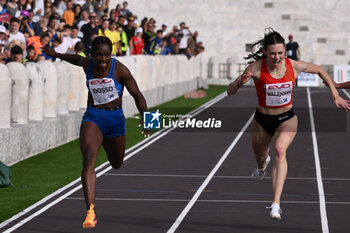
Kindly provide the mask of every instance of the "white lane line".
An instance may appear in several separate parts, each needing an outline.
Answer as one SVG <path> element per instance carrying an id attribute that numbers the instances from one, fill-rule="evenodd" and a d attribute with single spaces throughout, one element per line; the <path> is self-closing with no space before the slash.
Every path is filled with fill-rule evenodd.
<path id="1" fill-rule="evenodd" d="M 191 200 L 183 210 L 181 213 L 167 232 L 168 233 L 172 233 L 176 230 L 192 207 L 198 199 L 200 195 L 213 177 L 222 164 L 234 147 L 243 134 L 246 130 L 253 118 L 254 114 L 253 113 L 242 129 L 228 148 L 223 155 L 219 161 L 213 169 L 199 188 L 194 195 Z"/>
<path id="2" fill-rule="evenodd" d="M 344 90 L 346 89 L 342 89 L 343 93 L 348 97 L 349 100 L 350 98 L 350 96 L 348 92 L 346 91 Z"/>
<path id="3" fill-rule="evenodd" d="M 310 118 L 311 130 L 313 145 L 315 163 L 316 171 L 317 182 L 319 197 L 319 202 L 321 219 L 322 231 L 324 233 L 329 233 L 328 221 L 327 217 L 326 204 L 325 200 L 323 184 L 322 179 L 321 169 L 319 156 L 317 139 L 316 134 L 315 125 L 312 106 L 311 96 L 309 88 L 307 88 L 307 92 L 309 111 Z"/>
<path id="4" fill-rule="evenodd" d="M 144 198 L 146 199 L 138 198 L 96 198 L 96 200 L 101 201 L 125 201 L 146 202 L 188 202 L 191 200 L 187 199 L 159 199 L 153 198 L 155 199 L 150 199 Z M 200 200 L 197 200 L 197 202 L 218 203 L 271 203 L 271 200 L 237 200 L 211 199 L 204 199 Z M 281 201 L 281 203 L 286 204 L 317 204 L 318 206 L 319 202 L 317 201 L 304 201 L 300 200 L 302 201 Z M 342 205 L 350 205 L 350 202 L 327 202 L 327 204 Z M 67 200 L 80 200 L 78 201 L 84 200 L 84 198 L 76 197 L 68 197 Z"/>
<path id="5" fill-rule="evenodd" d="M 208 176 L 204 175 L 190 175 L 182 174 L 184 175 L 178 174 L 146 174 L 126 173 L 122 174 L 116 173 L 106 173 L 108 174 L 104 174 L 104 176 L 112 176 L 133 177 L 163 177 L 184 178 L 205 178 Z M 256 180 L 256 178 L 252 178 L 251 176 L 213 176 L 213 178 L 224 179 L 251 179 Z M 292 180 L 317 180 L 317 178 L 315 177 L 288 177 L 285 179 Z M 350 178 L 323 178 L 324 181 L 350 181 Z M 271 177 L 265 175 L 264 179 L 271 179 Z"/>
<path id="6" fill-rule="evenodd" d="M 77 179 L 53 193 L 34 204 L 18 214 L 5 221 L 1 223 L 0 228 L 5 226 L 22 216 L 26 214 L 33 209 L 41 205 L 47 201 L 51 198 L 63 192 L 63 191 L 79 182 L 82 179 L 78 178 Z M 124 162 L 125 161 L 130 158 L 141 150 L 153 143 L 167 134 L 176 128 L 168 128 L 159 131 L 150 137 L 130 148 L 125 152 L 127 153 L 132 150 L 134 150 L 124 158 Z M 9 233 L 18 228 L 24 224 L 45 211 L 62 200 L 81 188 L 82 186 L 81 184 L 73 189 L 61 196 L 57 199 L 49 203 L 45 206 L 36 212 L 24 219 L 19 222 L 4 232 L 5 233 Z M 211 106 L 222 99 L 227 96 L 226 91 L 218 96 L 204 104 L 203 105 L 187 114 L 188 115 L 194 116 L 198 114 Z M 98 177 L 112 169 L 110 166 L 105 169 L 97 174 L 97 178 Z M 98 170 L 109 164 L 108 161 L 101 165 L 94 170 Z"/>

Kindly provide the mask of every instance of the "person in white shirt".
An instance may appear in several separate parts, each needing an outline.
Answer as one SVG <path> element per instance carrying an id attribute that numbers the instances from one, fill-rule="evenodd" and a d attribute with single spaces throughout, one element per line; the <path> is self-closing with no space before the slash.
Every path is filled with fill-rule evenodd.
<path id="1" fill-rule="evenodd" d="M 192 34 L 188 26 L 187 28 L 185 22 L 181 22 L 183 23 L 180 23 L 180 33 L 184 34 L 180 41 L 179 46 L 179 52 L 180 54 L 184 54 L 186 50 L 187 46 L 188 48 L 188 42 L 187 44 L 188 39 L 191 35 Z"/>
<path id="2" fill-rule="evenodd" d="M 44 0 L 36 0 L 35 3 L 35 8 L 33 10 L 34 13 L 33 22 L 39 22 L 40 18 L 42 18 L 43 17 L 45 12 L 44 11 Z"/>
<path id="3" fill-rule="evenodd" d="M 80 14 L 81 19 L 79 21 L 77 24 L 79 31 L 82 27 L 82 26 L 88 23 L 89 23 L 89 14 L 86 10 L 82 10 Z"/>
<path id="4" fill-rule="evenodd" d="M 20 32 L 19 31 L 20 20 L 18 18 L 14 17 L 10 20 L 10 34 L 9 41 L 12 47 L 16 45 L 19 45 L 24 51 L 26 48 L 26 43 L 25 36 Z"/>

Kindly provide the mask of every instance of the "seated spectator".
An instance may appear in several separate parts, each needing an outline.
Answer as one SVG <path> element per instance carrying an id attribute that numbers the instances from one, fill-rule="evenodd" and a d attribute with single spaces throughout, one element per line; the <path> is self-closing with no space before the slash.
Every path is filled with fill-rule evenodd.
<path id="1" fill-rule="evenodd" d="M 79 55 L 83 57 L 87 57 L 86 56 L 84 52 L 85 47 L 84 49 L 84 43 L 81 41 L 80 41 L 76 43 L 74 48 L 75 54 Z"/>
<path id="2" fill-rule="evenodd" d="M 72 40 L 71 36 L 72 32 L 72 27 L 68 25 L 65 25 L 62 33 L 64 36 L 62 42 L 61 40 L 61 44 L 56 47 L 55 50 L 57 53 L 61 53 L 63 54 L 68 53 L 72 53 L 73 51 L 74 46 L 72 46 Z"/>
<path id="3" fill-rule="evenodd" d="M 8 37 L 6 33 L 7 30 L 6 29 L 3 25 L 0 25 L 0 53 L 3 53 L 5 49 L 6 45 L 7 47 L 9 43 L 8 41 Z"/>
<path id="4" fill-rule="evenodd" d="M 32 9 L 34 13 L 33 22 L 39 22 L 40 18 L 44 16 L 45 11 L 44 0 L 35 0 L 35 4 L 33 5 L 35 5 L 34 9 Z M 34 0 L 33 1 L 34 3 Z"/>
<path id="5" fill-rule="evenodd" d="M 20 46 L 16 45 L 15 46 L 11 48 L 11 56 L 10 58 L 6 60 L 6 64 L 10 62 L 18 62 L 24 64 L 25 61 L 23 59 L 23 50 Z"/>
<path id="6" fill-rule="evenodd" d="M 39 47 L 44 47 L 49 46 L 50 48 L 50 42 L 51 38 L 50 36 L 50 32 L 45 32 L 41 35 L 40 40 L 41 46 Z M 38 60 L 45 60 L 52 61 L 52 57 L 51 57 L 47 55 L 43 52 L 41 52 L 38 57 Z"/>
<path id="7" fill-rule="evenodd" d="M 0 0 L 0 15 L 7 14 L 7 0 Z"/>
<path id="8" fill-rule="evenodd" d="M 67 25 L 72 26 L 73 26 L 74 20 L 75 20 L 75 16 L 73 10 L 73 0 L 67 0 L 66 5 L 67 5 L 67 9 L 64 12 L 62 17 L 65 21 Z"/>
<path id="9" fill-rule="evenodd" d="M 136 31 L 136 35 L 131 39 L 129 44 L 130 52 L 131 55 L 138 55 L 143 54 L 144 44 L 143 40 L 141 36 L 142 36 L 143 31 L 142 27 L 138 27 Z"/>
<path id="10" fill-rule="evenodd" d="M 27 47 L 27 55 L 25 59 L 26 62 L 35 62 L 37 61 L 37 57 L 38 55 L 36 54 L 34 46 L 30 45 L 28 46 Z"/>
<path id="11" fill-rule="evenodd" d="M 26 48 L 26 43 L 25 36 L 19 31 L 20 21 L 18 18 L 14 17 L 15 18 L 11 18 L 10 25 L 10 34 L 9 41 L 12 47 L 16 45 L 17 45 L 21 46 L 22 50 Z"/>
<path id="12" fill-rule="evenodd" d="M 30 22 L 29 21 L 30 14 L 29 11 L 22 11 L 21 15 L 22 17 L 20 25 L 20 27 L 19 31 L 23 33 L 28 35 L 27 37 L 35 36 L 34 35 L 34 28 L 32 23 Z"/>
<path id="13" fill-rule="evenodd" d="M 10 16 L 11 14 L 11 18 L 18 17 L 20 16 L 20 12 L 18 8 L 17 1 L 19 0 L 10 0 L 7 4 L 7 10 L 6 14 L 7 12 Z"/>

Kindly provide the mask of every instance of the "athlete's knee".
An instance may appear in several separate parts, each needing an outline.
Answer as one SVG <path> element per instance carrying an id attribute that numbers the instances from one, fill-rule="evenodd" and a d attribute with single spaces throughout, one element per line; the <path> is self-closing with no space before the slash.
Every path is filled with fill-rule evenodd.
<path id="1" fill-rule="evenodd" d="M 286 156 L 286 152 L 287 148 L 283 146 L 276 145 L 274 151 L 275 158 L 280 160 L 284 160 Z"/>

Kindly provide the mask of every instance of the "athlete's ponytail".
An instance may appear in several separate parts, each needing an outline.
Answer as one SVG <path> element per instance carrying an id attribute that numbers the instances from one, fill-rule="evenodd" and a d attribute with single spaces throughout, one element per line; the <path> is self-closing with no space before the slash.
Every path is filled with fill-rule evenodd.
<path id="1" fill-rule="evenodd" d="M 269 45 L 279 44 L 283 44 L 285 47 L 285 41 L 283 37 L 276 31 L 275 31 L 271 28 L 266 28 L 265 30 L 267 31 L 264 36 L 264 38 L 254 43 L 251 47 L 252 48 L 257 45 L 258 49 L 256 52 L 253 52 L 246 57 L 244 58 L 248 60 L 250 59 L 254 59 L 255 60 L 248 62 L 251 63 L 261 59 L 265 57 L 264 52 L 263 54 L 263 49 L 267 49 Z"/>

